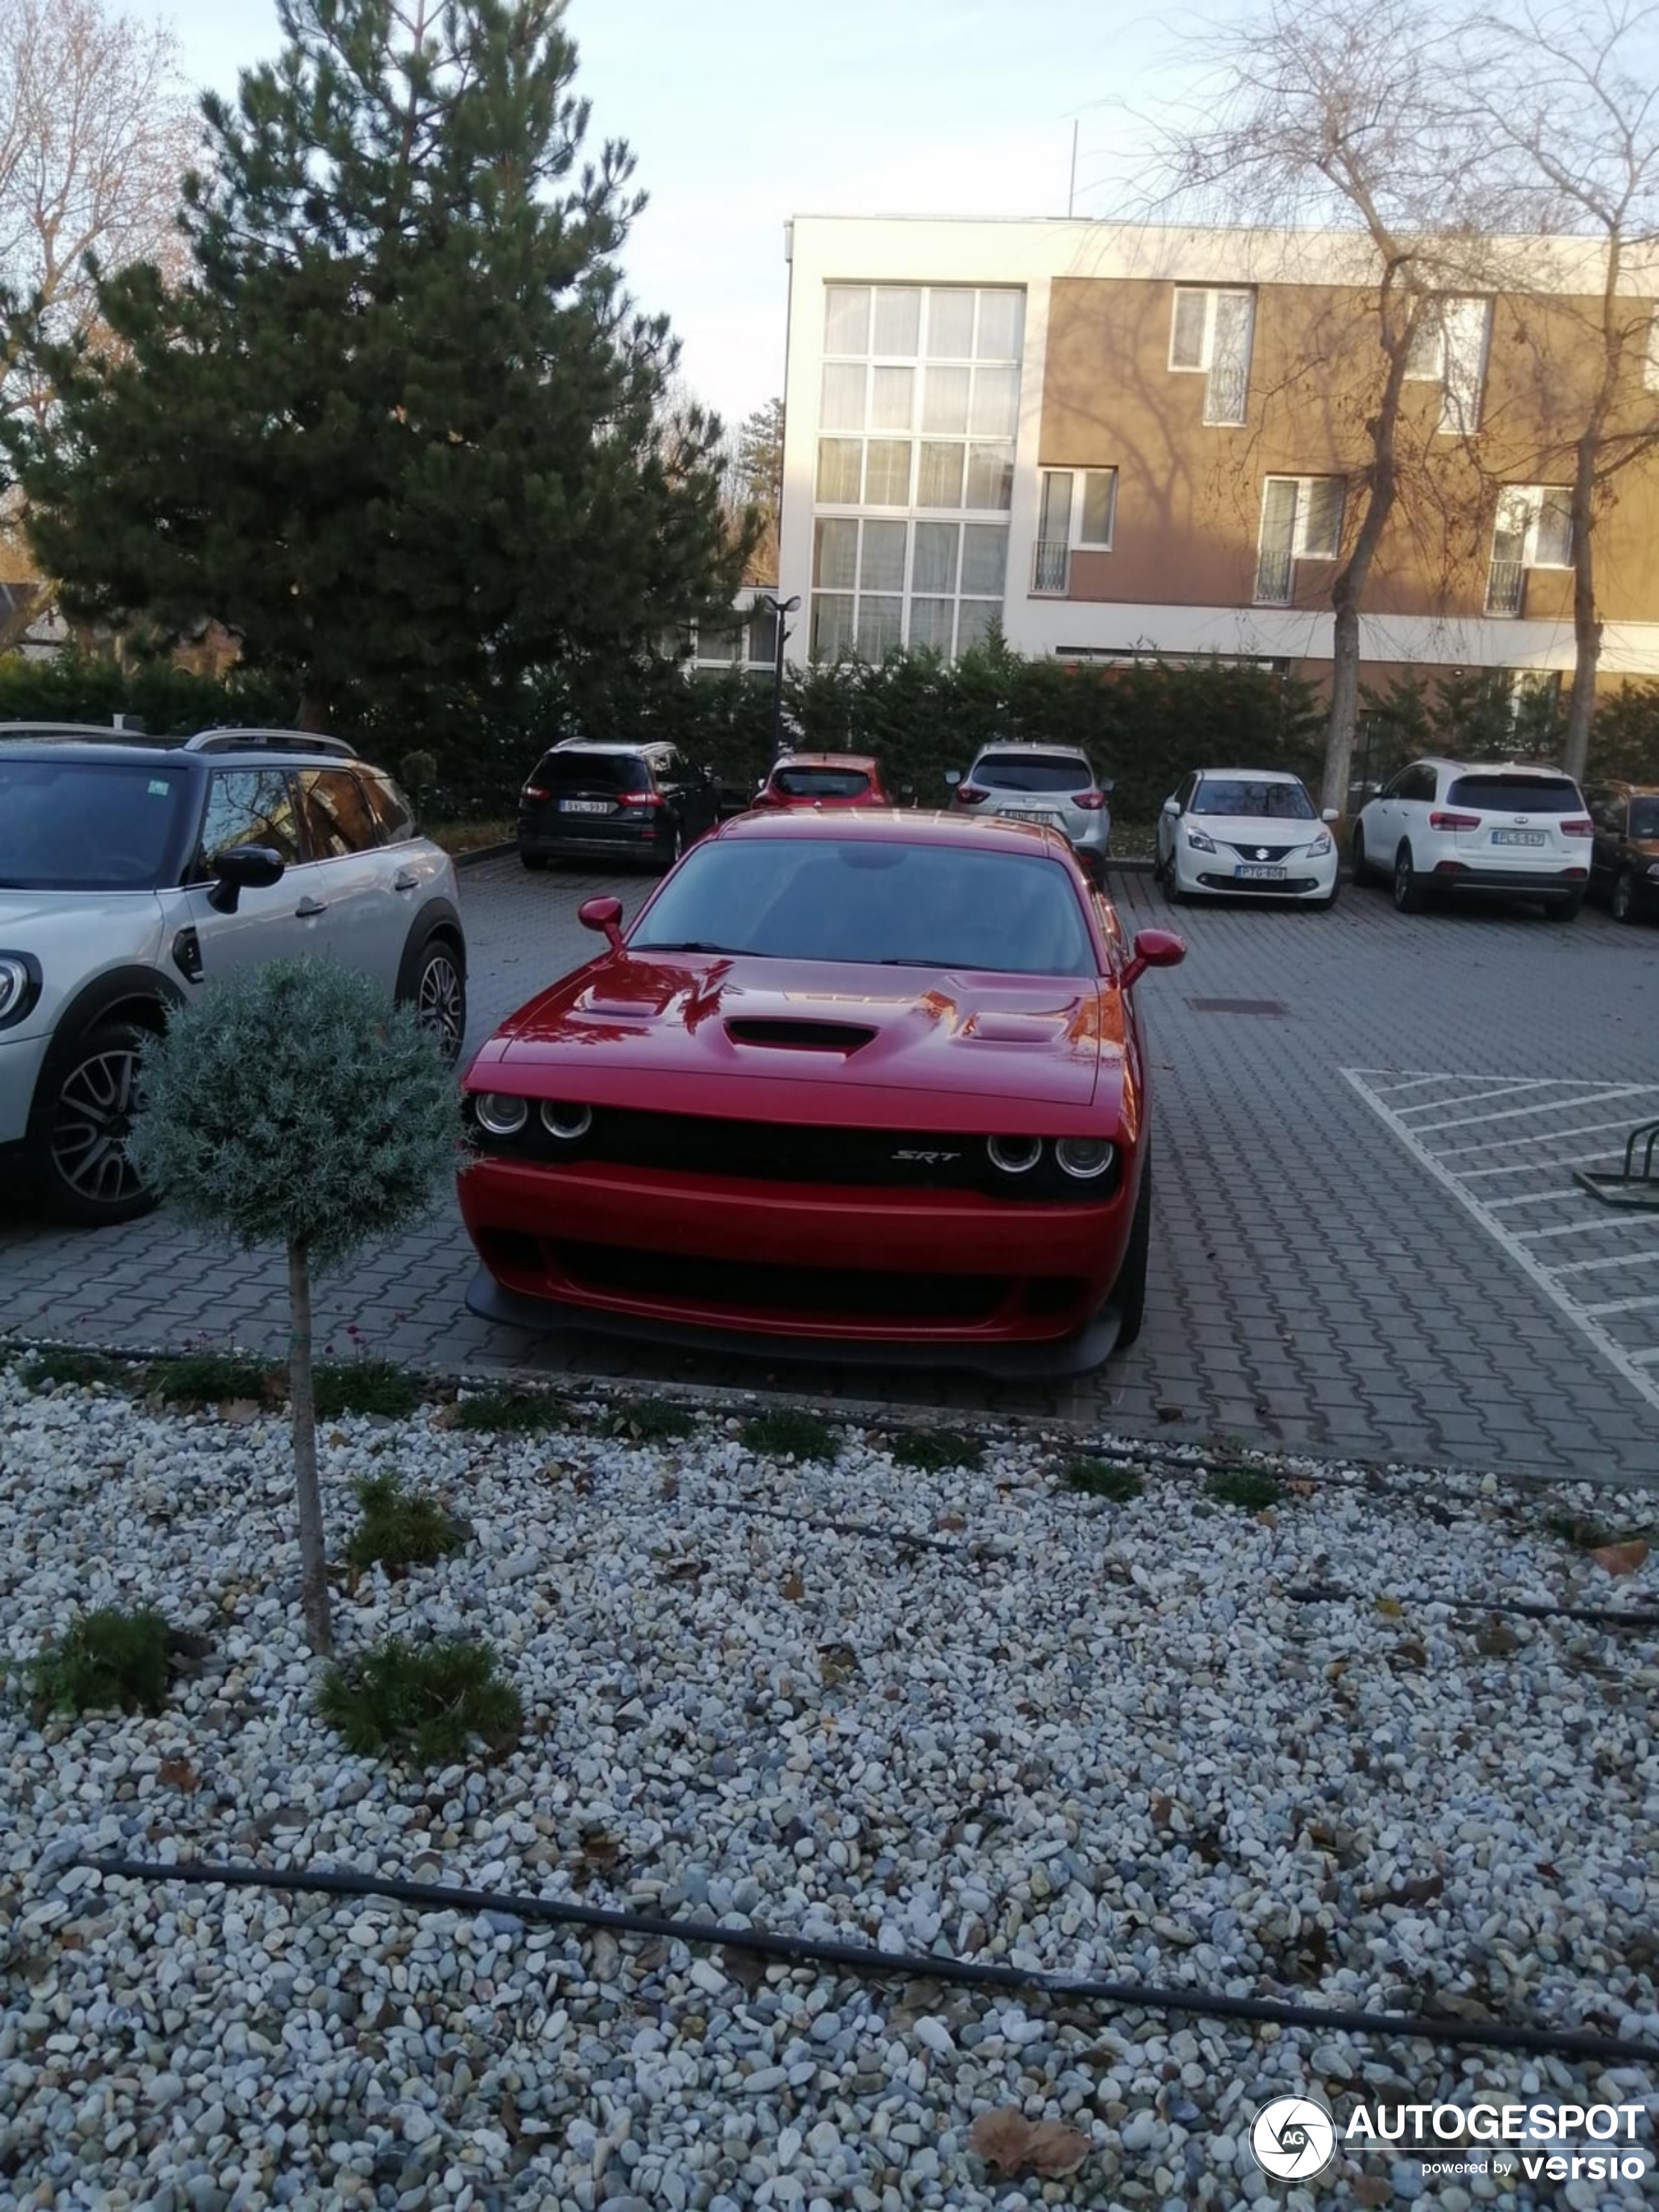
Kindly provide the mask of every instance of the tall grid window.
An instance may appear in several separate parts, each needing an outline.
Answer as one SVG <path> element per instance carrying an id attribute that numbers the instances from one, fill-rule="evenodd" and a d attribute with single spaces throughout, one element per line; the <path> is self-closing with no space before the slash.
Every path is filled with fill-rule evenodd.
<path id="1" fill-rule="evenodd" d="M 1526 571 L 1539 568 L 1566 569 L 1572 565 L 1571 493 L 1569 487 L 1510 485 L 1501 489 L 1497 507 L 1486 598 L 1486 613 L 1512 617 L 1523 612 Z"/>
<path id="2" fill-rule="evenodd" d="M 1342 477 L 1269 476 L 1264 481 L 1254 599 L 1260 605 L 1290 605 L 1292 596 L 1295 565 L 1297 561 L 1334 562 L 1340 554 L 1345 486 Z"/>
<path id="3" fill-rule="evenodd" d="M 1168 366 L 1172 372 L 1202 374 L 1206 378 L 1203 422 L 1209 426 L 1239 426 L 1246 422 L 1254 325 L 1255 295 L 1248 289 L 1180 288 L 1174 292 Z"/>
<path id="4" fill-rule="evenodd" d="M 902 643 L 958 654 L 987 635 L 1003 609 L 1018 419 L 1024 294 L 1012 288 L 832 285 L 826 287 L 810 643 L 815 659 L 854 651 L 874 659 Z"/>
<path id="5" fill-rule="evenodd" d="M 1490 338 L 1491 301 L 1483 296 L 1462 296 L 1430 300 L 1419 309 L 1405 372 L 1409 380 L 1438 382 L 1443 389 L 1438 431 L 1444 434 L 1468 434 L 1479 428 Z"/>

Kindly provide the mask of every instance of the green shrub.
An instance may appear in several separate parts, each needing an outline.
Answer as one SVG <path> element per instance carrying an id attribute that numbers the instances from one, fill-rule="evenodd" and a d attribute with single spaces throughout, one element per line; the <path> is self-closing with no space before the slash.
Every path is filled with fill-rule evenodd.
<path id="1" fill-rule="evenodd" d="M 1278 1504 L 1282 1495 L 1280 1485 L 1269 1475 L 1242 1467 L 1218 1468 L 1208 1476 L 1206 1485 L 1206 1492 L 1214 1500 L 1257 1512 Z"/>
<path id="2" fill-rule="evenodd" d="M 984 1448 L 981 1439 L 951 1431 L 908 1431 L 891 1439 L 888 1453 L 895 1463 L 928 1473 L 953 1468 L 976 1470 L 983 1465 Z"/>
<path id="3" fill-rule="evenodd" d="M 1573 1548 L 1587 1552 L 1650 1539 L 1653 1532 L 1648 1525 L 1613 1525 L 1563 1511 L 1548 1516 L 1546 1525 L 1553 1534 Z"/>
<path id="4" fill-rule="evenodd" d="M 689 1409 L 659 1400 L 648 1399 L 631 1401 L 611 1410 L 605 1424 L 608 1433 L 645 1442 L 658 1442 L 685 1437 L 694 1433 L 698 1425 L 697 1416 Z"/>
<path id="5" fill-rule="evenodd" d="M 453 1425 L 467 1430 L 524 1432 L 533 1432 L 565 1426 L 568 1420 L 568 1409 L 561 1401 L 549 1394 L 508 1389 L 473 1392 L 458 1400 L 453 1409 Z"/>
<path id="6" fill-rule="evenodd" d="M 124 1380 L 126 1371 L 118 1364 L 98 1353 L 64 1348 L 46 1348 L 27 1358 L 18 1368 L 19 1379 L 30 1390 L 65 1385 L 83 1386 L 97 1382 L 112 1382 Z"/>
<path id="7" fill-rule="evenodd" d="M 798 1460 L 833 1462 L 841 1451 L 842 1440 L 838 1432 L 819 1417 L 801 1410 L 780 1407 L 750 1419 L 742 1431 L 742 1441 L 748 1449 L 762 1455 L 781 1458 L 792 1456 Z"/>
<path id="8" fill-rule="evenodd" d="M 1065 1461 L 1058 1471 L 1061 1485 L 1077 1493 L 1125 1503 L 1140 1495 L 1144 1487 L 1141 1475 L 1134 1470 L 1089 1456 L 1078 1456 Z"/>
<path id="9" fill-rule="evenodd" d="M 337 1418 L 349 1413 L 402 1418 L 414 1412 L 420 1401 L 420 1388 L 415 1377 L 392 1362 L 365 1358 L 340 1362 L 325 1361 L 317 1364 L 313 1378 L 314 1408 L 319 1418 Z"/>
<path id="10" fill-rule="evenodd" d="M 275 1369 L 247 1355 L 204 1352 L 167 1358 L 152 1362 L 147 1373 L 150 1387 L 168 1405 L 209 1407 L 228 1401 L 262 1400 L 276 1380 Z"/>
<path id="11" fill-rule="evenodd" d="M 353 1753 L 410 1757 L 415 1764 L 428 1766 L 453 1762 L 465 1753 L 471 1738 L 478 1737 L 494 1752 L 507 1748 L 516 1740 L 522 1723 L 522 1704 L 516 1690 L 498 1674 L 496 1656 L 491 1646 L 461 1636 L 422 1644 L 392 1636 L 356 1660 L 331 1665 L 318 1697 L 319 1717 L 337 1731 Z"/>
<path id="12" fill-rule="evenodd" d="M 346 1556 L 349 1566 L 361 1571 L 377 1563 L 392 1569 L 429 1563 L 460 1549 L 464 1534 L 438 1500 L 427 1492 L 404 1492 L 394 1475 L 379 1475 L 363 1480 L 356 1486 L 362 1516 L 347 1545 Z"/>
<path id="13" fill-rule="evenodd" d="M 112 1707 L 154 1715 L 165 1705 L 168 1686 L 168 1660 L 175 1636 L 162 1615 L 148 1609 L 130 1613 L 108 1607 L 77 1616 L 65 1636 L 33 1662 L 30 1670 L 33 1698 L 47 1709 L 81 1712 Z"/>

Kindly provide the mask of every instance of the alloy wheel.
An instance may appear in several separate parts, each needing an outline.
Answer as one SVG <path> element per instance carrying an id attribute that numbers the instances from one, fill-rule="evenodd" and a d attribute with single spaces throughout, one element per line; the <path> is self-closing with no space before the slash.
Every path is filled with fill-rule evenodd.
<path id="1" fill-rule="evenodd" d="M 143 1189 L 143 1180 L 127 1152 L 126 1139 L 139 1100 L 139 1060 L 136 1048 L 112 1046 L 89 1054 L 72 1067 L 59 1091 L 51 1131 L 50 1149 L 55 1170 L 68 1190 L 90 1207 L 107 1207 L 130 1200 Z"/>
<path id="2" fill-rule="evenodd" d="M 417 988 L 416 1012 L 421 1025 L 435 1034 L 447 1057 L 454 1059 L 461 1048 L 465 1026 L 465 994 L 459 972 L 452 954 L 440 946 L 429 953 L 422 967 Z"/>

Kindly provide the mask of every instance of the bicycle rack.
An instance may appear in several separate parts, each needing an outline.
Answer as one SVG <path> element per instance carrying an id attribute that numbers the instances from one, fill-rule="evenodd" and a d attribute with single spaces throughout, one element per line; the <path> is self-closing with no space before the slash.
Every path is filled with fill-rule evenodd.
<path id="1" fill-rule="evenodd" d="M 1614 1206 L 1659 1210 L 1659 1164 L 1656 1164 L 1656 1153 L 1659 1152 L 1659 1120 L 1638 1125 L 1631 1133 L 1625 1148 L 1623 1170 L 1616 1173 L 1574 1170 L 1574 1180 L 1601 1202 Z M 1636 1163 L 1638 1146 L 1641 1151 L 1641 1165 L 1638 1171 Z"/>

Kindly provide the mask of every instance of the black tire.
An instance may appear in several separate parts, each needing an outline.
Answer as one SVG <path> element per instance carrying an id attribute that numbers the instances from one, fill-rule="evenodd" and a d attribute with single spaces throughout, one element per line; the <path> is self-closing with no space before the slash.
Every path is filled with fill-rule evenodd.
<path id="1" fill-rule="evenodd" d="M 1552 898 L 1546 902 L 1546 915 L 1552 921 L 1565 923 L 1574 921 L 1578 915 L 1583 902 L 1583 893 L 1580 892 Z"/>
<path id="2" fill-rule="evenodd" d="M 532 872 L 545 872 L 549 866 L 549 858 L 546 854 L 536 854 L 520 848 L 520 857 L 524 869 Z"/>
<path id="3" fill-rule="evenodd" d="M 1622 869 L 1615 878 L 1610 896 L 1610 908 L 1613 918 L 1622 924 L 1633 924 L 1640 919 L 1641 905 L 1636 878 L 1630 869 Z"/>
<path id="4" fill-rule="evenodd" d="M 1140 1334 L 1144 1318 L 1150 1248 L 1152 1174 L 1150 1152 L 1144 1164 L 1128 1244 L 1109 1299 L 1120 1319 L 1114 1353 L 1131 1348 Z"/>
<path id="5" fill-rule="evenodd" d="M 157 1202 L 125 1152 L 125 1138 L 138 1099 L 138 1054 L 149 1031 L 132 1021 L 116 1019 L 99 1024 L 81 1038 L 56 1079 L 56 1094 L 45 1107 L 38 1136 L 32 1143 L 32 1168 L 50 1214 L 60 1221 L 87 1227 L 111 1225 L 135 1219 L 153 1210 Z"/>
<path id="6" fill-rule="evenodd" d="M 1392 884 L 1393 902 L 1397 911 L 1407 915 L 1421 913 L 1427 903 L 1427 887 L 1424 878 L 1414 870 L 1410 846 L 1403 841 L 1396 854 Z"/>
<path id="7" fill-rule="evenodd" d="M 1188 902 L 1188 894 L 1183 891 L 1178 881 L 1175 856 L 1172 852 L 1163 878 L 1163 888 L 1165 897 L 1171 905 L 1179 906 Z"/>
<path id="8" fill-rule="evenodd" d="M 656 856 L 656 864 L 660 872 L 665 874 L 681 859 L 685 848 L 685 843 L 683 820 L 677 815 L 674 820 L 668 850 Z"/>
<path id="9" fill-rule="evenodd" d="M 446 934 L 435 933 L 423 945 L 415 963 L 412 978 L 403 1002 L 414 1009 L 422 1025 L 436 1035 L 445 1058 L 453 1064 L 459 1056 L 465 1040 L 467 1011 L 465 957 L 454 940 Z"/>
<path id="10" fill-rule="evenodd" d="M 1363 830 L 1357 823 L 1352 835 L 1351 848 L 1352 878 L 1356 885 L 1361 884 L 1366 881 L 1370 868 L 1366 859 Z"/>

